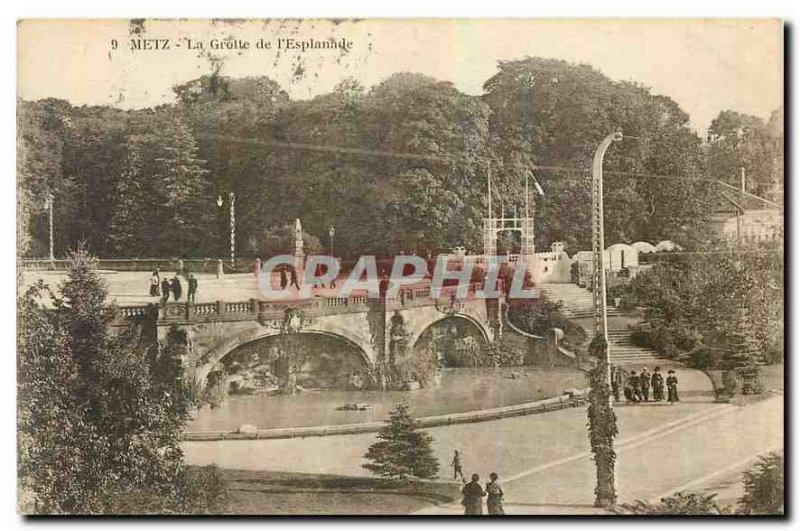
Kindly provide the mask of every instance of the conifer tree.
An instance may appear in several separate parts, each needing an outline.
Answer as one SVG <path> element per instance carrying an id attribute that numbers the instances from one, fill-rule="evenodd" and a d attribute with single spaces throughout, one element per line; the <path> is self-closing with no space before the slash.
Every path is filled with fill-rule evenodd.
<path id="1" fill-rule="evenodd" d="M 205 168 L 205 161 L 198 156 L 198 147 L 191 131 L 183 119 L 179 119 L 162 134 L 162 155 L 156 158 L 156 171 L 155 180 L 159 187 L 154 195 L 160 199 L 161 206 L 159 245 L 162 256 L 199 256 L 204 249 L 214 215 L 210 215 L 215 209 L 205 176 L 208 172 Z"/>
<path id="2" fill-rule="evenodd" d="M 366 469 L 379 476 L 406 480 L 411 477 L 424 478 L 430 478 L 436 475 L 439 469 L 438 461 L 433 455 L 431 445 L 433 437 L 419 429 L 419 423 L 410 415 L 408 403 L 400 402 L 390 413 L 390 418 L 388 422 L 380 431 L 378 435 L 379 441 L 370 447 L 364 457 L 374 462 L 361 465 Z"/>
<path id="3" fill-rule="evenodd" d="M 146 212 L 153 208 L 146 200 L 145 186 L 140 145 L 135 141 L 129 141 L 128 148 L 121 175 L 118 181 L 116 192 L 117 202 L 111 222 L 110 235 L 113 251 L 117 256 L 140 257 L 145 253 L 144 243 L 146 239 L 145 218 Z"/>
<path id="4" fill-rule="evenodd" d="M 160 512 L 181 510 L 187 502 L 188 471 L 183 463 L 179 440 L 194 400 L 191 388 L 184 380 L 180 358 L 185 352 L 185 335 L 171 331 L 162 347 L 142 336 L 138 327 L 112 333 L 108 328 L 114 311 L 106 305 L 106 289 L 100 277 L 93 271 L 93 261 L 82 247 L 73 255 L 68 279 L 60 286 L 60 297 L 54 300 L 55 310 L 42 307 L 36 300 L 45 292 L 42 286 L 22 298 L 20 320 L 22 327 L 18 377 L 20 450 L 19 455 L 20 486 L 30 501 L 30 512 L 45 514 L 111 513 L 130 510 Z"/>

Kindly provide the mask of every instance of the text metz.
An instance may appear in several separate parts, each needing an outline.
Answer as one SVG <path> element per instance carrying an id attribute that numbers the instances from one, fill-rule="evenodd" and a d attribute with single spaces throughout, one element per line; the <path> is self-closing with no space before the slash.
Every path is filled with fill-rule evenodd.
<path id="1" fill-rule="evenodd" d="M 144 38 L 136 38 L 130 40 L 132 50 L 170 50 L 170 39 Z"/>

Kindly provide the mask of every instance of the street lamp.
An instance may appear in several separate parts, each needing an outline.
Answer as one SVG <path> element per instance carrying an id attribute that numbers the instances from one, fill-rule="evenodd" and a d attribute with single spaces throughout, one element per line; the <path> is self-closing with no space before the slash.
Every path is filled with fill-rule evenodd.
<path id="1" fill-rule="evenodd" d="M 229 194 L 230 226 L 230 257 L 231 267 L 234 267 L 235 261 L 235 192 L 231 191 Z M 221 195 L 218 195 L 217 202 L 217 206 L 221 208 L 223 205 L 223 199 Z"/>
<path id="2" fill-rule="evenodd" d="M 594 331 L 595 337 L 602 336 L 605 346 L 603 358 L 600 362 L 605 369 L 600 376 L 602 389 L 608 395 L 606 404 L 596 404 L 612 415 L 610 359 L 610 345 L 608 336 L 604 236 L 603 173 L 603 162 L 605 154 L 612 142 L 621 141 L 623 137 L 621 132 L 616 132 L 606 136 L 595 151 L 592 175 L 592 228 L 593 278 L 592 285 L 593 297 Z M 598 429 L 603 434 L 608 436 L 608 447 L 603 446 L 594 454 L 597 471 L 597 485 L 595 491 L 595 505 L 599 507 L 610 507 L 616 502 L 615 469 L 615 456 L 613 448 L 613 435 L 610 425 L 595 425 L 593 429 Z M 598 412 L 596 417 L 590 419 L 590 423 L 608 424 L 608 418 L 600 418 L 603 412 Z M 592 410 L 590 405 L 590 416 L 592 416 Z"/>
<path id="3" fill-rule="evenodd" d="M 334 257 L 334 243 L 335 227 L 331 225 L 328 231 L 329 236 L 330 240 L 330 255 Z"/>
<path id="4" fill-rule="evenodd" d="M 53 212 L 54 196 L 52 193 L 48 193 L 45 199 L 45 207 L 49 212 L 49 259 L 51 266 L 51 268 L 55 269 L 54 256 L 54 227 Z"/>

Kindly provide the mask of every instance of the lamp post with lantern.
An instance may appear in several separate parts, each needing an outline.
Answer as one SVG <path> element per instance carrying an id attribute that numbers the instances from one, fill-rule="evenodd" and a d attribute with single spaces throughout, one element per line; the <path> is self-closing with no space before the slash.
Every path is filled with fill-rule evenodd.
<path id="1" fill-rule="evenodd" d="M 230 229 L 230 259 L 231 267 L 233 268 L 235 264 L 235 233 L 236 229 L 235 220 L 235 198 L 236 200 L 235 192 L 231 191 L 229 195 Z M 224 202 L 222 197 L 220 194 L 217 199 L 217 206 L 222 208 Z"/>

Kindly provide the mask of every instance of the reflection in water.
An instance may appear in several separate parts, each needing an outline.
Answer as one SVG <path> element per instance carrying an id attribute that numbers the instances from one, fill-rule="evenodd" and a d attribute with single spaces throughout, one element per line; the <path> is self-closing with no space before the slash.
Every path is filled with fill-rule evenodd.
<path id="1" fill-rule="evenodd" d="M 271 396 L 257 395 L 229 397 L 219 409 L 203 408 L 189 426 L 190 431 L 234 429 L 244 424 L 251 424 L 260 428 L 297 427 L 345 424 L 385 420 L 392 407 L 404 397 L 408 398 L 415 416 L 420 417 L 477 410 L 522 403 L 559 395 L 567 388 L 584 388 L 587 384 L 586 374 L 576 369 L 532 367 L 499 368 L 452 368 L 443 370 L 441 385 L 412 391 L 340 390 L 309 390 L 296 395 Z M 347 403 L 370 403 L 373 409 L 365 411 L 343 411 L 336 409 Z"/>

